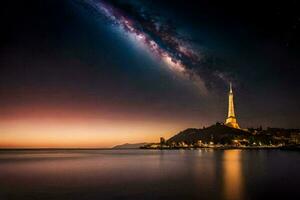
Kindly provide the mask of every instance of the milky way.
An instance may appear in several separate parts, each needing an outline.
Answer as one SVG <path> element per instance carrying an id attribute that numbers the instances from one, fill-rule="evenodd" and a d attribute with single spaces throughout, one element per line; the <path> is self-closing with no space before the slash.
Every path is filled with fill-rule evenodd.
<path id="1" fill-rule="evenodd" d="M 174 25 L 169 20 L 164 20 L 159 16 L 151 14 L 144 9 L 132 6 L 134 5 L 118 3 L 118 1 L 111 2 L 99 0 L 85 0 L 86 5 L 94 11 L 97 14 L 105 17 L 111 24 L 115 25 L 126 33 L 134 37 L 137 41 L 141 43 L 155 55 L 159 57 L 171 71 L 179 75 L 192 81 L 198 86 L 203 94 L 207 94 L 207 87 L 210 87 L 214 85 L 219 81 L 223 81 L 227 79 L 224 73 L 218 70 L 214 65 L 213 58 L 193 47 L 193 45 L 186 38 L 179 34 Z"/>

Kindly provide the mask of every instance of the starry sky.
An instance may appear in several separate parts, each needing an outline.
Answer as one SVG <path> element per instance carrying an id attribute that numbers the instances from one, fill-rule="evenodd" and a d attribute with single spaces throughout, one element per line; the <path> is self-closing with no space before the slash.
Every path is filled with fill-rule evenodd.
<path id="1" fill-rule="evenodd" d="M 198 1 L 144 0 L 30 0 L 1 3 L 1 16 L 2 32 L 0 54 L 0 147 L 110 147 L 121 143 L 154 142 L 161 136 L 168 138 L 179 131 L 189 127 L 199 128 L 224 121 L 227 113 L 227 98 L 229 82 L 233 83 L 237 120 L 242 128 L 262 126 L 271 127 L 299 128 L 300 103 L 300 36 L 300 14 L 295 0 L 289 0 L 279 3 L 271 1 L 220 1 L 202 0 Z"/>

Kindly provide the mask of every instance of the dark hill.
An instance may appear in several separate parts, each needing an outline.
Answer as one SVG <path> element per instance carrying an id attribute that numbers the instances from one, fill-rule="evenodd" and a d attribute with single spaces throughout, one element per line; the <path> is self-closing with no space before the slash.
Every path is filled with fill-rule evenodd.
<path id="1" fill-rule="evenodd" d="M 222 144 L 229 143 L 234 139 L 238 139 L 247 138 L 251 135 L 249 132 L 242 130 L 229 127 L 219 123 L 216 124 L 209 127 L 201 129 L 190 128 L 183 131 L 174 136 L 167 140 L 167 143 L 171 143 L 176 142 L 174 143 L 184 142 L 188 144 L 193 144 L 200 140 L 205 143 L 209 143 L 211 141 L 215 143 L 220 143 Z"/>
<path id="2" fill-rule="evenodd" d="M 148 144 L 149 143 L 139 143 L 131 144 L 128 143 L 119 145 L 113 147 L 113 149 L 137 149 Z"/>

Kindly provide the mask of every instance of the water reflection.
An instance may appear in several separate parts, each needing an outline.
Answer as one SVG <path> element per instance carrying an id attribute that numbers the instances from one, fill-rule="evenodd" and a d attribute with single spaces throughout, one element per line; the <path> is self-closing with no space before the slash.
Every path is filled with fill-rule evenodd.
<path id="1" fill-rule="evenodd" d="M 300 175 L 299 171 L 300 165 L 300 157 L 298 152 L 267 151 L 209 150 L 202 149 L 191 151 L 179 151 L 119 150 L 57 151 L 36 151 L 0 152 L 0 199 L 23 200 L 41 199 L 46 200 L 88 200 L 99 199 L 103 200 L 126 199 L 185 199 L 194 200 L 226 199 L 230 200 L 241 199 L 270 199 L 271 195 L 285 199 L 294 199 L 289 197 L 298 193 Z"/>
<path id="2" fill-rule="evenodd" d="M 224 193 L 224 197 L 229 200 L 232 200 L 243 199 L 243 190 L 244 188 L 243 183 L 243 179 L 241 161 L 241 155 L 242 151 L 240 150 L 227 150 L 229 151 L 224 151 L 223 160 L 223 174 L 224 178 L 223 183 Z"/>

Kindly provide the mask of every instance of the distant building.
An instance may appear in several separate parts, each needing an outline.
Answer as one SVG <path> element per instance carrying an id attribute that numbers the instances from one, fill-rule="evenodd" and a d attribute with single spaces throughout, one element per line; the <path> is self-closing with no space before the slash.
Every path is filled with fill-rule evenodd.
<path id="1" fill-rule="evenodd" d="M 227 118 L 225 122 L 225 125 L 233 128 L 240 129 L 240 128 L 237 122 L 235 115 L 234 108 L 234 104 L 233 95 L 232 86 L 230 82 L 229 100 L 228 103 L 228 114 Z"/>
<path id="2" fill-rule="evenodd" d="M 160 144 L 163 145 L 167 142 L 166 141 L 165 138 L 161 137 L 160 138 Z"/>

